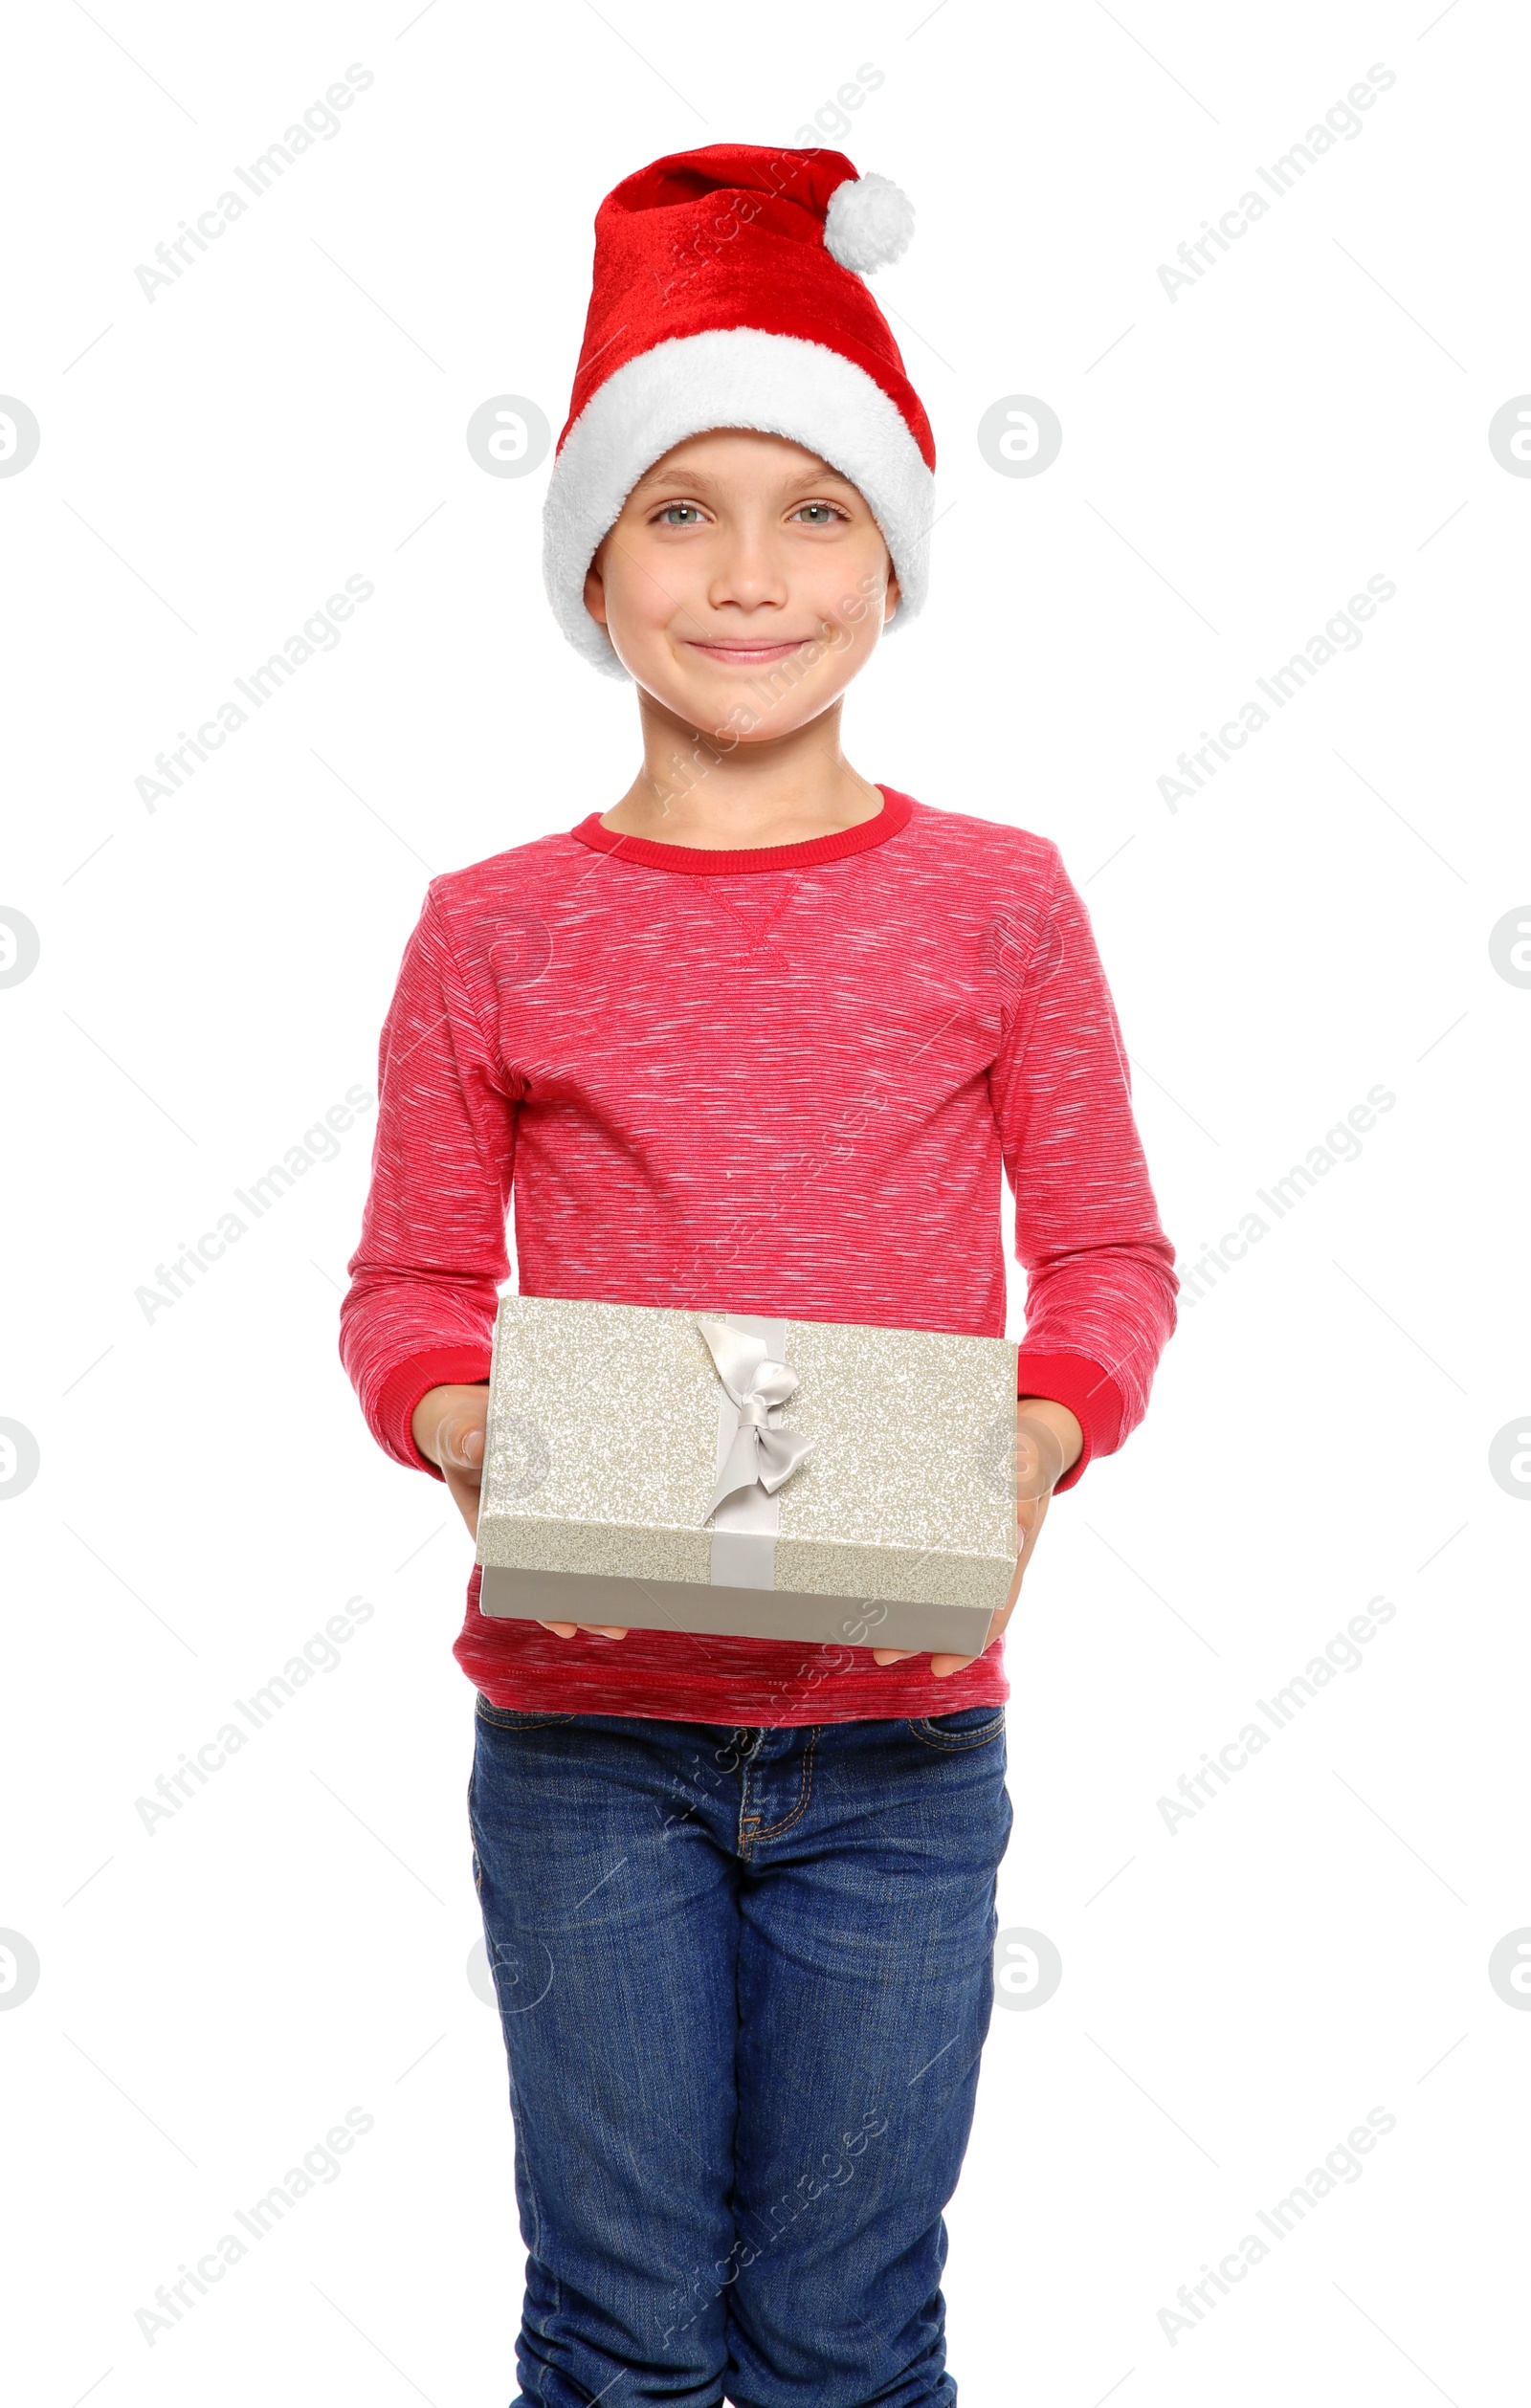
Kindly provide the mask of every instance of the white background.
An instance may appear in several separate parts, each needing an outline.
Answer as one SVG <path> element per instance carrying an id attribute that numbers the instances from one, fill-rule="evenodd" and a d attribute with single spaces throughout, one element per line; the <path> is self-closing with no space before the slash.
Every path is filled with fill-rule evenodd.
<path id="1" fill-rule="evenodd" d="M 146 1320 L 134 1292 L 375 1067 L 378 1031 L 427 878 L 610 806 L 636 766 L 632 694 L 582 664 L 554 627 L 539 580 L 544 478 L 485 475 L 463 440 L 474 409 L 510 391 L 565 419 L 601 193 L 651 157 L 718 139 L 789 143 L 864 61 L 885 77 L 831 144 L 903 185 L 919 210 L 913 248 L 875 278 L 939 443 L 932 595 L 850 699 L 846 748 L 865 776 L 1054 838 L 1088 902 L 1129 1046 L 1143 1141 L 1182 1274 L 1377 1085 L 1395 1105 L 1180 1321 L 1142 1428 L 1054 1506 L 1008 1643 L 1012 1837 L 999 1920 L 1051 1939 L 1064 1977 L 1045 2006 L 995 2012 L 943 2286 L 964 2408 L 1323 2401 L 1497 2408 L 1523 2382 L 1528 2016 L 1490 1985 L 1490 1950 L 1528 1924 L 1524 1500 L 1490 1476 L 1494 1437 L 1531 1410 L 1523 1256 L 1527 989 L 1494 967 L 1489 932 L 1530 896 L 1522 734 L 1529 482 L 1490 453 L 1490 417 L 1531 385 L 1524 286 L 1525 19 L 1509 5 L 1027 5 L 750 12 L 687 6 L 196 9 L 56 1 L 13 20 L 3 124 L 9 289 L 0 386 L 36 413 L 40 452 L 1 488 L 8 830 L 1 905 L 39 930 L 38 967 L 1 991 L 9 1155 L 2 1416 L 34 1434 L 41 1472 L 0 1509 L 7 1580 L 2 1925 L 37 1951 L 37 1987 L 1 2020 L 10 2393 L 28 2408 L 344 2397 L 502 2408 L 521 2278 L 500 2030 L 466 1974 L 478 1931 L 464 1808 L 473 1693 L 451 1658 L 473 1545 L 440 1492 L 373 1446 L 337 1358 L 336 1314 L 368 1175 L 369 1115 L 174 1308 Z M 354 573 L 376 586 L 343 636 L 153 813 L 134 782 Z M 343 2168 L 151 2349 L 134 2317 L 353 2105 L 375 2118 Z M 342 1659 L 150 1837 L 134 1804 L 355 1595 L 376 1607 Z M 326 140 L 153 301 L 134 274 L 357 60 L 375 77 Z M 1244 751 L 1172 812 L 1157 782 L 1377 574 L 1397 593 Z M 1345 1672 L 1172 1836 L 1158 1804 L 1378 1595 L 1397 1610 Z M 1397 81 L 1228 254 L 1171 300 L 1157 273 L 1379 61 Z M 1235 2289 L 1171 2342 L 1159 2317 L 1377 2106 L 1396 2128 Z M 1035 478 L 996 475 L 975 441 L 983 411 L 1019 393 L 1057 411 L 1063 450 Z"/>

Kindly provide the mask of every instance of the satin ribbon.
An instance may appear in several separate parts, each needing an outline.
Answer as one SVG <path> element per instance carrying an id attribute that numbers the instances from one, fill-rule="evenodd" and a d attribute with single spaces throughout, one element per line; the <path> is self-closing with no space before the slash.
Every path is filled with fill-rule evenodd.
<path id="1" fill-rule="evenodd" d="M 768 1359 L 765 1340 L 718 1320 L 698 1315 L 698 1323 L 723 1386 L 739 1412 L 739 1425 L 703 1519 L 712 1514 L 727 1496 L 758 1485 L 773 1497 L 814 1444 L 810 1437 L 770 1425 L 768 1415 L 798 1388 L 798 1375 L 785 1362 Z"/>

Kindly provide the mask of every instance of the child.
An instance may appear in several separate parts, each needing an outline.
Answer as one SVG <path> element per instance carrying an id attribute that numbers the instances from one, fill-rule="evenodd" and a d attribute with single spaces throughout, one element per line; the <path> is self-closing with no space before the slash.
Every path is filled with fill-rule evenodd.
<path id="1" fill-rule="evenodd" d="M 935 447 L 865 273 L 904 247 L 908 202 L 836 152 L 718 145 L 655 162 L 602 203 L 583 353 L 546 500 L 544 578 L 559 624 L 592 666 L 636 686 L 644 762 L 613 807 L 431 882 L 382 1036 L 373 1177 L 342 1317 L 342 1355 L 375 1437 L 395 1459 L 443 1480 L 473 1530 L 509 1203 L 523 1293 L 1002 1336 L 1006 1313 L 999 1176 L 1009 1170 L 1029 1294 L 1017 1408 L 1026 1447 L 1015 1595 L 1048 1504 L 1141 1421 L 1179 1290 L 1133 1119 L 1125 1050 L 1084 907 L 1051 840 L 868 783 L 840 750 L 843 692 L 924 600 Z M 519 2220 L 528 2253 L 516 2408 L 615 2407 L 911 2408 L 950 2401 L 940 2278 L 992 1999 L 996 1871 L 1009 1837 L 1002 1644 L 975 1659 L 482 1617 L 476 1568 L 455 1657 L 477 1688 L 472 1853 L 509 2058 Z M 576 758 L 563 727 L 528 756 Z"/>

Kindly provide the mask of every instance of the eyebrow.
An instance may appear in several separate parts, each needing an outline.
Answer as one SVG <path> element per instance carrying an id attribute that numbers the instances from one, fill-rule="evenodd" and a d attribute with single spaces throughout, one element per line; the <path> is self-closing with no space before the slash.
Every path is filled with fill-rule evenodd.
<path id="1" fill-rule="evenodd" d="M 648 474 L 633 489 L 634 493 L 657 490 L 668 485 L 695 489 L 717 484 L 717 478 L 702 471 L 682 464 Z M 854 494 L 859 491 L 853 481 L 840 473 L 827 467 L 819 472 L 806 472 L 800 476 L 784 479 L 783 490 L 792 490 L 799 486 L 833 483 Z"/>

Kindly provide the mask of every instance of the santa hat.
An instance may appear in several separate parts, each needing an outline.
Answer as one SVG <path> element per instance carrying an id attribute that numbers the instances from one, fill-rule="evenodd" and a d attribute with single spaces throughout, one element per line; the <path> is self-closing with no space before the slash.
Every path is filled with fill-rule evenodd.
<path id="1" fill-rule="evenodd" d="M 862 276 L 903 254 L 913 231 L 913 207 L 897 186 L 832 150 L 716 144 L 661 158 L 617 184 L 596 210 L 592 290 L 567 418 L 560 435 L 544 508 L 544 581 L 559 625 L 582 656 L 611 675 L 629 674 L 582 598 L 590 559 L 641 475 L 680 440 L 719 426 L 775 431 L 821 456 L 861 491 L 888 545 L 901 595 L 890 633 L 921 608 L 928 583 L 926 544 L 933 518 L 935 442 L 889 326 Z"/>

